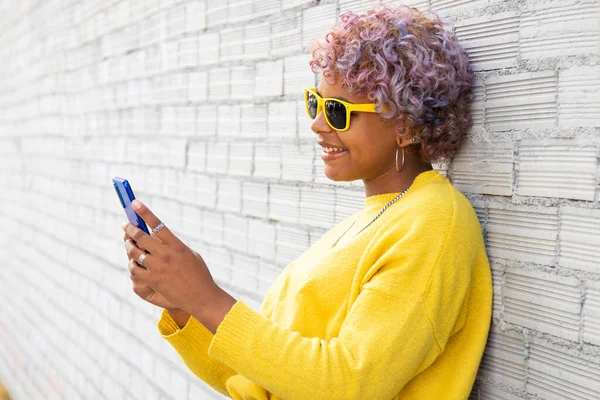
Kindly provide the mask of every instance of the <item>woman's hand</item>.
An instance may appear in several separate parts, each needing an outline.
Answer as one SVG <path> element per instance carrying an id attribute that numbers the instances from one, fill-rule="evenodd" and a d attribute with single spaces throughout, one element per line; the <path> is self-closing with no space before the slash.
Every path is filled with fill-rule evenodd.
<path id="1" fill-rule="evenodd" d="M 153 289 L 145 282 L 136 277 L 132 274 L 129 275 L 133 283 L 133 291 L 142 299 L 152 304 L 167 309 L 171 313 L 176 313 L 182 310 L 180 310 Z M 133 247 L 137 247 L 137 245 L 129 235 L 125 231 L 123 238 L 126 249 Z M 130 262 L 135 261 L 130 258 Z"/>
<path id="2" fill-rule="evenodd" d="M 186 245 L 165 226 L 159 231 L 151 236 L 132 224 L 128 223 L 122 226 L 130 240 L 126 240 L 125 244 L 130 261 L 128 265 L 132 281 L 137 284 L 136 294 L 148 301 L 168 309 L 180 309 L 194 316 L 202 322 L 209 325 L 216 330 L 224 315 L 235 302 L 233 298 L 223 291 L 214 281 L 202 257 Z M 138 200 L 134 200 L 133 205 L 136 212 L 150 227 L 156 227 L 161 222 L 149 209 Z M 143 267 L 136 262 L 142 253 L 148 253 L 143 262 Z"/>

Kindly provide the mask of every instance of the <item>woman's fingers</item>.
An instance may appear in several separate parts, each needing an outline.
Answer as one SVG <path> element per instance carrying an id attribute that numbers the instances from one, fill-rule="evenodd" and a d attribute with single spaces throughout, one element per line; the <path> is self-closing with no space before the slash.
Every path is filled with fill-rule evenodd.
<path id="1" fill-rule="evenodd" d="M 147 282 L 150 273 L 147 269 L 140 266 L 137 263 L 134 259 L 130 259 L 128 265 L 128 269 L 129 269 L 132 280 L 137 279 Z"/>
<path id="2" fill-rule="evenodd" d="M 133 240 L 130 238 L 125 241 L 125 246 L 127 254 L 130 260 L 137 262 L 142 254 L 146 254 L 146 257 L 143 262 L 143 268 L 148 269 L 150 263 L 152 262 L 147 259 L 150 257 L 150 254 L 139 248 Z"/>
<path id="3" fill-rule="evenodd" d="M 161 222 L 158 217 L 154 215 L 152 211 L 140 201 L 136 199 L 132 203 L 135 211 L 146 223 L 151 229 L 156 228 Z M 180 244 L 180 240 L 172 233 L 168 227 L 164 226 L 156 233 L 151 234 L 155 236 L 160 239 L 161 242 L 167 245 L 176 244 Z M 132 236 L 136 242 L 136 238 Z"/>

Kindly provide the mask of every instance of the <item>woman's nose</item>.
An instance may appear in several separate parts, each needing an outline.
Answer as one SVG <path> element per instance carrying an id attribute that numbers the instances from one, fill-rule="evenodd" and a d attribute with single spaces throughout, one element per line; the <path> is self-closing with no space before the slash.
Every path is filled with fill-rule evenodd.
<path id="1" fill-rule="evenodd" d="M 311 125 L 311 128 L 315 133 L 330 132 L 332 131 L 331 127 L 328 125 L 325 119 L 324 115 L 323 110 L 321 110 L 313 121 Z"/>

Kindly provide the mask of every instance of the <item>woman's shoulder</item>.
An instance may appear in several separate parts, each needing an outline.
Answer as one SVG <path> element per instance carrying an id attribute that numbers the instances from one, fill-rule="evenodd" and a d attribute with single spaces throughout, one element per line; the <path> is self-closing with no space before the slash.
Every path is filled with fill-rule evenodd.
<path id="1" fill-rule="evenodd" d="M 429 178 L 426 182 L 421 181 L 414 191 L 401 202 L 396 212 L 392 213 L 391 217 L 394 221 L 388 224 L 389 229 L 402 229 L 402 225 L 409 225 L 417 229 L 421 227 L 430 232 L 437 231 L 441 234 L 448 233 L 449 229 L 455 230 L 459 227 L 470 227 L 467 229 L 481 228 L 477 215 L 469 199 L 457 188 L 453 185 L 447 177 L 436 171 Z"/>

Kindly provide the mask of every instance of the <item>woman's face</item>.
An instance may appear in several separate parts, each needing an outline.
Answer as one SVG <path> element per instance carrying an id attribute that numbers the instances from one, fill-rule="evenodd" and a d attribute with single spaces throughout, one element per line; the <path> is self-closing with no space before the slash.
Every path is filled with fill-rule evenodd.
<path id="1" fill-rule="evenodd" d="M 320 155 L 325 165 L 324 171 L 326 176 L 335 181 L 351 181 L 360 179 L 366 181 L 374 179 L 380 176 L 391 168 L 395 168 L 395 155 L 397 144 L 397 135 L 393 124 L 385 123 L 378 113 L 362 112 L 352 112 L 350 119 L 350 125 L 348 130 L 341 132 L 336 131 L 328 125 L 321 111 L 313 121 L 311 128 L 317 135 L 317 140 L 322 147 L 335 147 L 345 149 L 341 152 L 330 153 L 324 148 Z M 343 88 L 341 75 L 335 74 L 335 82 L 330 85 L 322 75 L 317 90 L 320 97 L 333 97 L 353 103 L 374 103 L 367 98 L 351 94 Z"/>

